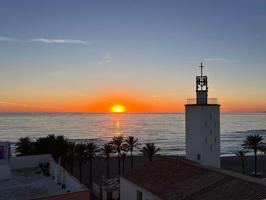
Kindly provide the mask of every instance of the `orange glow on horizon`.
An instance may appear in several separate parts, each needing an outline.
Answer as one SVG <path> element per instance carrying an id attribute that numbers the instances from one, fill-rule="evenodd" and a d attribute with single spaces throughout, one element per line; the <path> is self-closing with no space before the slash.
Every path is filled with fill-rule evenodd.
<path id="1" fill-rule="evenodd" d="M 149 94 L 141 93 L 134 91 L 128 91 L 127 93 L 123 91 L 123 93 L 107 92 L 109 93 L 99 93 L 94 96 L 77 96 L 69 98 L 64 97 L 51 97 L 50 95 L 48 99 L 43 98 L 33 99 L 24 99 L 20 101 L 10 100 L 0 101 L 0 112 L 112 112 L 113 113 L 126 112 L 184 112 L 184 104 L 186 104 L 186 100 L 185 95 L 177 97 L 178 96 L 167 96 L 163 95 L 153 96 Z M 224 99 L 220 98 L 221 110 L 223 112 L 261 112 L 266 111 L 265 99 L 254 101 L 251 99 L 238 99 L 230 98 L 225 95 L 220 95 L 225 97 Z"/>

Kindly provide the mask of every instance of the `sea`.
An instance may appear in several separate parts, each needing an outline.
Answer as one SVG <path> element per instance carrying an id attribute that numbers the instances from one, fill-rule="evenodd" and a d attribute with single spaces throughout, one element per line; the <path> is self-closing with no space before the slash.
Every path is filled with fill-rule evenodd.
<path id="1" fill-rule="evenodd" d="M 152 142 L 162 149 L 160 153 L 166 155 L 185 155 L 185 117 L 184 113 L 0 113 L 0 141 L 9 141 L 14 145 L 19 138 L 28 136 L 34 139 L 50 134 L 63 135 L 69 139 L 78 143 L 92 141 L 100 145 L 109 142 L 115 136 L 123 135 L 124 136 L 133 136 L 138 138 L 139 148 L 145 143 Z M 266 113 L 221 113 L 221 152 L 223 156 L 231 155 L 241 149 L 241 145 L 247 135 L 256 133 L 262 135 L 266 139 Z"/>

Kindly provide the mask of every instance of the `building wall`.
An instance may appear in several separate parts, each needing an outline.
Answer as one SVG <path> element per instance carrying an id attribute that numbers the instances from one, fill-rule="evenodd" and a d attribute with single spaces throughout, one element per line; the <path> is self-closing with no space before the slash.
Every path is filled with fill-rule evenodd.
<path id="1" fill-rule="evenodd" d="M 50 175 L 55 177 L 55 182 L 57 183 L 64 184 L 65 186 L 65 190 L 69 190 L 70 192 L 74 192 L 86 190 L 88 189 L 78 181 L 75 177 L 71 175 L 62 167 L 56 163 L 54 159 L 50 156 L 49 160 L 50 168 Z"/>
<path id="2" fill-rule="evenodd" d="M 55 182 L 57 183 L 64 184 L 66 192 L 68 190 L 72 192 L 87 190 L 87 188 L 79 182 L 76 178 L 71 175 L 62 167 L 55 162 L 51 155 L 46 154 L 44 155 L 37 155 L 27 156 L 11 157 L 10 160 L 10 169 L 13 170 L 25 168 L 29 168 L 38 167 L 38 166 L 41 162 L 42 164 L 49 163 L 49 168 L 50 176 L 55 178 Z"/>
<path id="3" fill-rule="evenodd" d="M 137 200 L 137 191 L 141 191 L 143 196 L 142 197 L 143 200 L 161 200 L 160 198 L 156 196 L 144 189 L 138 186 L 122 177 L 120 179 L 120 200 Z"/>
<path id="4" fill-rule="evenodd" d="M 8 179 L 10 176 L 10 170 L 9 159 L 10 149 L 9 144 L 10 146 L 9 142 L 0 142 L 0 149 L 1 147 L 0 152 L 1 150 L 0 155 L 1 153 L 0 158 L 0 180 L 3 179 Z"/>
<path id="5" fill-rule="evenodd" d="M 187 105 L 186 108 L 186 158 L 195 162 L 205 165 L 215 167 L 220 167 L 220 105 Z"/>
<path id="6" fill-rule="evenodd" d="M 23 168 L 27 168 L 38 167 L 39 164 L 41 163 L 45 163 L 49 162 L 51 156 L 49 155 L 34 155 L 30 156 L 25 156 L 11 157 L 10 160 L 10 166 L 11 170 L 14 170 Z"/>
<path id="7" fill-rule="evenodd" d="M 10 147 L 10 146 L 9 142 L 0 142 L 0 149 L 1 147 L 0 151 L 1 155 L 0 153 L 0 166 L 1 164 L 5 164 L 9 163 Z"/>

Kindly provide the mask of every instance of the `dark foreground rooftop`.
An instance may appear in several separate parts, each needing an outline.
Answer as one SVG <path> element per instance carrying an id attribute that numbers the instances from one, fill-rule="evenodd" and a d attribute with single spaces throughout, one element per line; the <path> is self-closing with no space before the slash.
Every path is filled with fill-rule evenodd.
<path id="1" fill-rule="evenodd" d="M 12 170 L 11 173 L 11 177 L 8 179 L 0 180 L 0 200 L 27 200 L 36 198 L 44 196 L 49 196 L 61 194 L 65 193 L 67 192 L 54 182 L 51 177 L 46 177 L 39 173 L 39 169 L 40 168 L 37 167 L 33 168 L 28 168 L 16 170 Z"/>
<path id="2" fill-rule="evenodd" d="M 262 181 L 255 178 L 224 170 L 202 166 L 189 161 L 176 158 L 166 158 L 162 157 L 155 160 L 151 163 L 131 172 L 126 174 L 124 178 L 143 188 L 164 200 L 173 200 L 177 199 L 184 200 L 262 200 L 266 198 L 266 184 Z"/>

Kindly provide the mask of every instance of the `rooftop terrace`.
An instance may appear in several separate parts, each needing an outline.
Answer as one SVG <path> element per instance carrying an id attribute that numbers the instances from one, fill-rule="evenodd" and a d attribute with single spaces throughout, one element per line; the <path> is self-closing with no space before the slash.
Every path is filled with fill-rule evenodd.
<path id="1" fill-rule="evenodd" d="M 67 192 L 54 182 L 54 181 L 51 177 L 47 177 L 43 175 L 40 173 L 40 169 L 35 167 L 36 168 L 28 168 L 16 170 L 12 170 L 9 179 L 0 180 L 0 186 L 1 184 L 0 191 L 0 200 L 7 200 L 5 199 L 14 200 L 27 200 L 44 196 L 48 196 L 62 194 Z"/>

